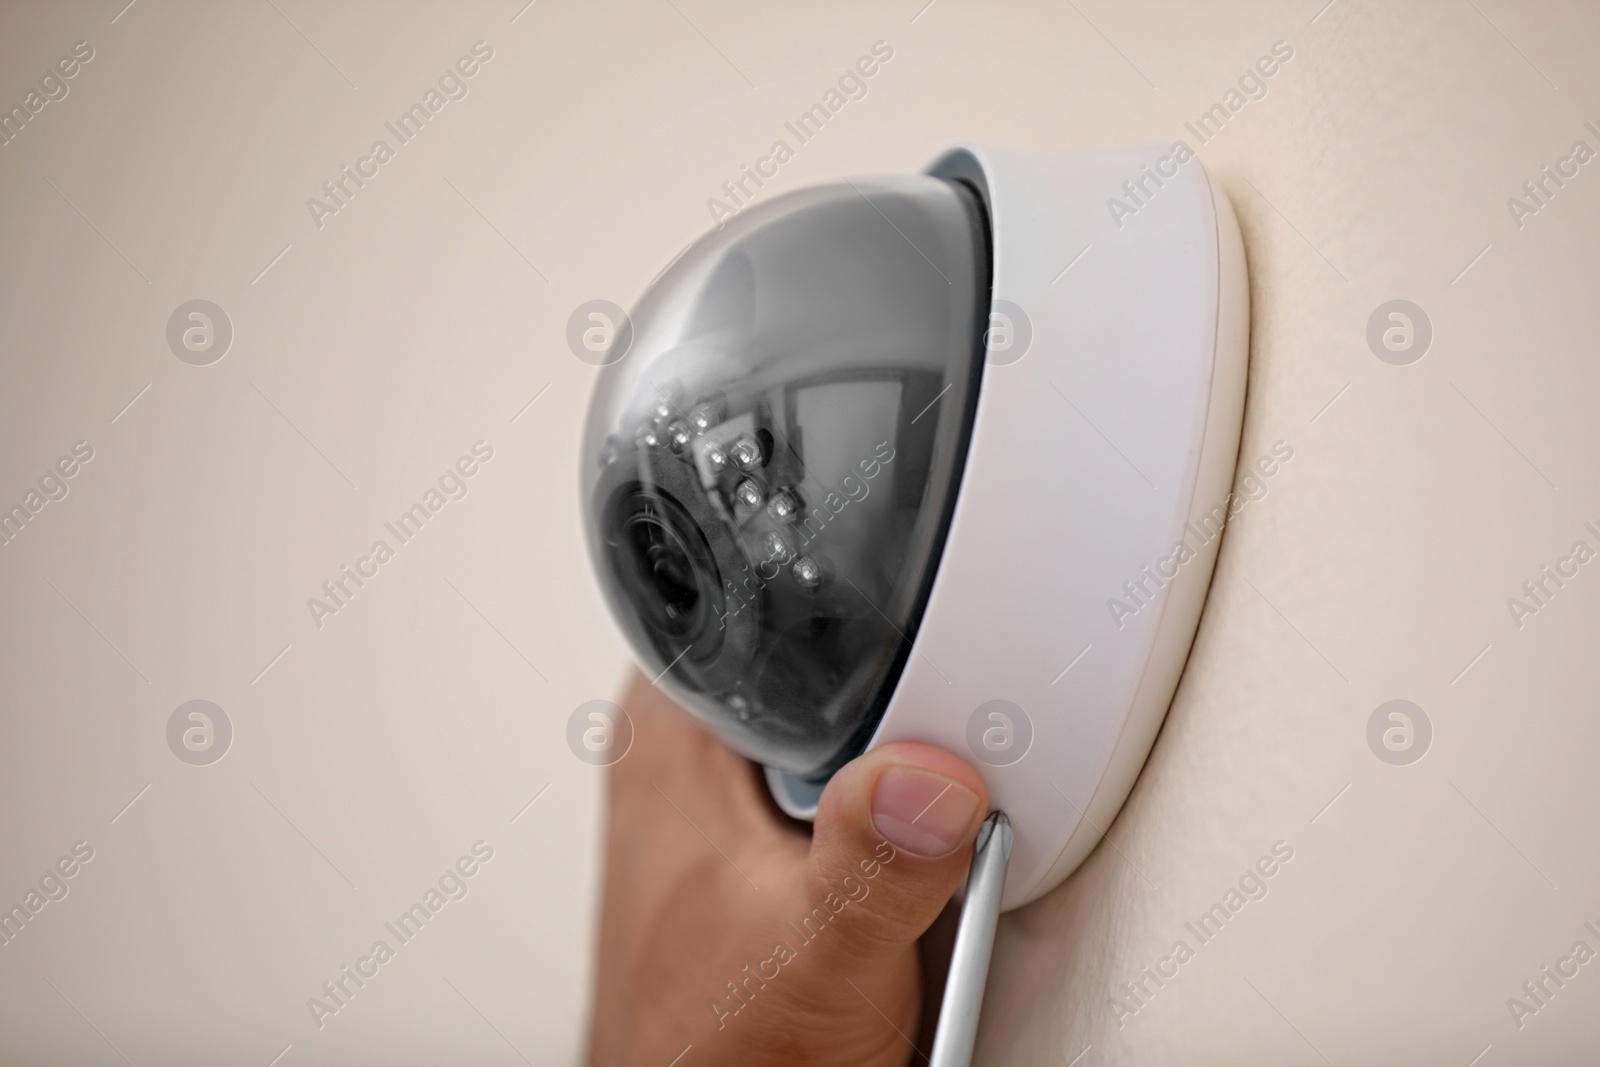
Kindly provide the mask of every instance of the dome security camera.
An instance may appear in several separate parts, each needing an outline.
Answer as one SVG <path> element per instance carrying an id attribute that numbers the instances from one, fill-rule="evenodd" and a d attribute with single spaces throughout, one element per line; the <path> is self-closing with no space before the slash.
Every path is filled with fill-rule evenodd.
<path id="1" fill-rule="evenodd" d="M 849 180 L 796 191 L 751 206 L 693 244 L 646 289 L 599 378 L 585 431 L 581 477 L 590 554 L 608 601 L 648 675 L 736 750 L 764 765 L 775 800 L 789 814 L 808 818 L 830 774 L 864 750 L 899 739 L 934 743 L 973 760 L 1015 833 L 1001 906 L 1017 907 L 1059 884 L 1093 848 L 1120 808 L 1153 742 L 1189 651 L 1215 558 L 1239 441 L 1247 352 L 1248 300 L 1243 248 L 1230 202 L 1184 144 L 1033 157 L 958 146 L 919 175 Z"/>

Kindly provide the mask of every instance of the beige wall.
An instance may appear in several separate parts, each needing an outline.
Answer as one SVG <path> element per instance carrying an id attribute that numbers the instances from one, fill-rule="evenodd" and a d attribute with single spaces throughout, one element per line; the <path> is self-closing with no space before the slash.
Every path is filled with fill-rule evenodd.
<path id="1" fill-rule="evenodd" d="M 0 1060 L 44 1063 L 223 1062 L 301 1064 L 575 1062 L 584 1020 L 596 875 L 597 779 L 564 745 L 571 709 L 614 690 L 626 656 L 592 590 L 578 536 L 575 441 L 592 370 L 565 349 L 567 315 L 593 297 L 627 303 L 710 219 L 706 203 L 880 38 L 895 56 L 762 195 L 839 175 L 915 169 L 954 139 L 1047 150 L 1177 138 L 1279 39 L 1295 55 L 1200 153 L 1237 205 L 1251 261 L 1255 332 L 1244 458 L 1287 440 L 1296 454 L 1230 530 L 1195 654 L 1153 757 L 1111 837 L 1064 888 L 1004 921 L 980 1049 L 981 1061 L 1111 1063 L 1469 1063 L 1568 1063 L 1600 1047 L 1600 965 L 1587 966 L 1519 1031 L 1504 1002 L 1600 921 L 1592 683 L 1600 583 L 1588 568 L 1518 630 L 1505 600 L 1600 522 L 1593 399 L 1600 164 L 1588 165 L 1519 229 L 1505 201 L 1580 139 L 1600 151 L 1600 11 L 1587 4 L 1168 3 L 807 5 L 502 3 L 437 7 L 110 3 L 0 10 L 0 104 L 16 103 L 80 39 L 95 55 L 0 153 L 0 504 L 11 505 L 81 439 L 95 454 L 1 553 L 0 902 L 10 906 L 80 839 L 95 853 L 0 955 Z M 495 51 L 455 100 L 320 229 L 305 205 L 479 39 Z M 305 1003 L 480 839 L 495 857 L 320 1030 Z M 495 457 L 335 615 L 315 625 L 305 603 L 481 439 Z M 1118 1020 L 1110 1000 L 1281 839 L 1294 857 L 1136 1013 Z M 1379 362 L 1364 339 L 1369 314 L 1395 297 L 1420 304 L 1434 326 L 1431 350 L 1409 367 Z M 226 357 L 201 368 L 175 358 L 164 335 L 174 308 L 199 297 L 222 306 L 236 333 Z M 235 731 L 225 759 L 191 767 L 169 750 L 165 726 L 177 705 L 200 697 L 223 708 Z M 1424 708 L 1435 737 L 1420 763 L 1386 766 L 1364 738 L 1372 710 L 1398 697 Z"/>

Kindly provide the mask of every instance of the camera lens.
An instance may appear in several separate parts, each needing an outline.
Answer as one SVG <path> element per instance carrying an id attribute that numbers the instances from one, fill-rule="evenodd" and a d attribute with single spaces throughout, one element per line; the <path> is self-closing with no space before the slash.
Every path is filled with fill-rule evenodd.
<path id="1" fill-rule="evenodd" d="M 624 585 L 624 592 L 651 630 L 682 648 L 695 645 L 714 629 L 716 605 L 721 601 L 719 571 L 704 535 L 679 501 L 658 491 L 648 492 L 637 484 L 619 493 L 608 526 L 614 533 L 609 543 L 615 570 Z"/>
<path id="2" fill-rule="evenodd" d="M 654 516 L 640 515 L 630 520 L 627 531 L 637 566 L 647 572 L 646 581 L 652 581 L 666 626 L 680 634 L 694 629 L 696 609 L 701 604 L 694 566 L 682 544 L 669 527 L 662 525 Z"/>

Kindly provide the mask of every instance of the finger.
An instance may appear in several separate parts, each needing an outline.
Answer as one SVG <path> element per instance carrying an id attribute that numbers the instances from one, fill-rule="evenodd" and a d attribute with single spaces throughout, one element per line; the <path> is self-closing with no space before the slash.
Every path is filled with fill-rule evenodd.
<path id="1" fill-rule="evenodd" d="M 639 674 L 635 674 L 623 702 L 633 727 L 633 741 L 626 755 L 610 767 L 610 794 L 613 822 L 625 816 L 634 833 L 646 835 L 661 846 L 650 851 L 678 853 L 685 860 L 703 856 L 707 849 L 718 849 L 737 875 L 763 882 L 752 867 L 778 861 L 784 877 L 791 879 L 808 843 L 803 833 L 777 815 L 759 775 L 750 762 L 727 748 L 703 725 Z"/>
<path id="2" fill-rule="evenodd" d="M 683 796 L 708 799 L 703 812 L 690 813 L 695 817 L 721 818 L 748 812 L 765 814 L 766 803 L 760 782 L 749 762 L 727 748 L 702 724 L 636 671 L 622 701 L 633 731 L 632 742 L 625 756 L 610 768 L 614 794 L 618 788 L 636 789 L 648 796 L 658 789 L 681 805 Z"/>
<path id="3" fill-rule="evenodd" d="M 816 944 L 830 955 L 845 962 L 868 963 L 900 954 L 932 925 L 968 870 L 974 838 L 987 812 L 987 792 L 981 775 L 968 764 L 939 747 L 915 743 L 894 743 L 872 751 L 843 767 L 830 782 L 819 803 L 809 865 L 812 928 L 829 930 Z"/>

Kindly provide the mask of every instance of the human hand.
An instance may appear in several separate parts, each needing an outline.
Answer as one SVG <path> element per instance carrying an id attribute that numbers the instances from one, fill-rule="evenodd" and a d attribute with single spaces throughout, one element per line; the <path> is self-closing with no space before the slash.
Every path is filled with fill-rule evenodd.
<path id="1" fill-rule="evenodd" d="M 729 750 L 658 690 L 637 675 L 624 702 L 635 732 L 629 754 L 610 769 L 606 871 L 590 1054 L 592 1067 L 713 1067 L 725 1065 L 900 1067 L 910 1059 L 922 998 L 917 943 L 963 878 L 988 801 L 983 778 L 967 763 L 931 744 L 895 743 L 871 751 L 842 768 L 826 787 L 811 834 L 776 811 L 757 768 Z"/>

